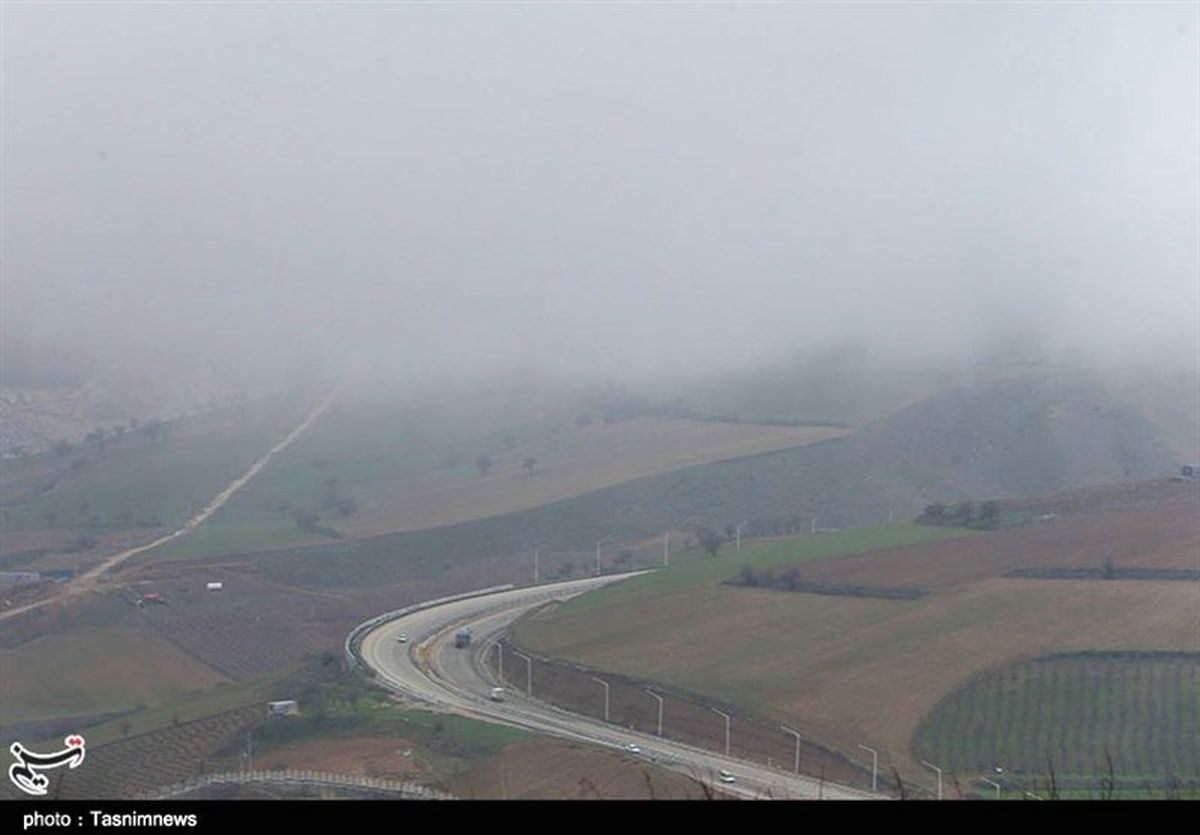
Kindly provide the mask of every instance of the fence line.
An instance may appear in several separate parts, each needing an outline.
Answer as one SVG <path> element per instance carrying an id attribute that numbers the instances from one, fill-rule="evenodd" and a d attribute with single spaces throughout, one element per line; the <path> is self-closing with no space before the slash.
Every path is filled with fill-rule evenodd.
<path id="1" fill-rule="evenodd" d="M 408 799 L 437 800 L 453 800 L 455 796 L 414 782 L 310 770 L 280 769 L 212 773 L 193 777 L 179 783 L 155 789 L 141 797 L 147 800 L 164 800 L 211 785 L 234 783 L 238 784 L 269 783 L 310 786 L 361 788 L 396 793 Z"/>

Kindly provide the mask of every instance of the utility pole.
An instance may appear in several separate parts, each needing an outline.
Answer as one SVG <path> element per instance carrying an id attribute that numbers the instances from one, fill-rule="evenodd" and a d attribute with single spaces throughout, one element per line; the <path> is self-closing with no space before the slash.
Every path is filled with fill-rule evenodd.
<path id="1" fill-rule="evenodd" d="M 741 529 L 749 522 L 745 521 L 737 525 L 735 530 L 736 538 L 736 550 L 740 552 L 740 544 L 741 540 L 740 533 Z"/>
<path id="2" fill-rule="evenodd" d="M 669 530 L 665 533 L 664 540 L 664 567 L 669 566 Z"/>
<path id="3" fill-rule="evenodd" d="M 610 717 L 610 687 L 608 683 L 597 677 L 591 676 L 592 680 L 596 681 L 602 685 L 604 689 L 604 721 L 608 722 Z"/>
<path id="4" fill-rule="evenodd" d="M 730 757 L 730 715 L 715 708 L 710 708 L 710 710 L 725 718 L 725 756 Z"/>
<path id="5" fill-rule="evenodd" d="M 538 546 L 534 551 L 534 584 L 537 585 L 540 581 L 539 558 L 540 551 L 546 547 L 544 544 L 543 546 Z"/>
<path id="6" fill-rule="evenodd" d="M 663 697 L 647 688 L 644 691 L 658 701 L 658 717 L 657 734 L 661 737 L 663 733 Z"/>
<path id="7" fill-rule="evenodd" d="M 783 731 L 794 736 L 796 740 L 795 757 L 795 763 L 794 767 L 795 773 L 800 774 L 801 738 L 800 733 L 786 726 L 781 726 Z"/>

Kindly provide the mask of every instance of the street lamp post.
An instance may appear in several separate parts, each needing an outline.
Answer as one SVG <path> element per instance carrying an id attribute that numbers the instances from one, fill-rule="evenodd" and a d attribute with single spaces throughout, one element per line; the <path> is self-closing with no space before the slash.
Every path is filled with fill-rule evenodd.
<path id="1" fill-rule="evenodd" d="M 533 659 L 529 656 L 514 649 L 512 652 L 519 657 L 523 658 L 527 664 L 527 695 L 531 697 L 532 695 L 532 667 Z"/>
<path id="2" fill-rule="evenodd" d="M 872 792 L 877 792 L 877 777 L 878 755 L 876 750 L 860 744 L 858 747 L 863 750 L 870 752 L 873 756 L 872 775 Z"/>
<path id="3" fill-rule="evenodd" d="M 939 801 L 943 799 L 943 792 L 942 769 L 926 761 L 922 761 L 922 764 L 936 772 L 938 777 L 937 790 L 937 798 Z"/>
<path id="4" fill-rule="evenodd" d="M 669 567 L 669 530 L 665 532 L 664 539 L 664 567 Z"/>
<path id="5" fill-rule="evenodd" d="M 991 780 L 987 778 L 981 777 L 980 780 L 986 783 L 995 788 L 996 796 L 996 800 L 1000 800 L 1001 796 L 1001 786 L 998 782 Z"/>
<path id="6" fill-rule="evenodd" d="M 538 584 L 540 581 L 539 556 L 541 550 L 548 546 L 542 545 L 534 549 L 534 585 Z"/>
<path id="7" fill-rule="evenodd" d="M 736 545 L 736 550 L 740 552 L 740 539 L 741 541 L 740 533 L 741 529 L 748 523 L 748 521 L 744 521 L 739 524 L 735 527 Z"/>
<path id="8" fill-rule="evenodd" d="M 796 740 L 795 757 L 795 765 L 794 767 L 795 773 L 800 774 L 801 738 L 800 733 L 786 726 L 781 725 L 781 730 L 794 736 Z"/>
<path id="9" fill-rule="evenodd" d="M 715 708 L 710 708 L 710 710 L 725 718 L 725 756 L 730 757 L 730 723 L 731 719 L 730 715 Z"/>
<path id="10" fill-rule="evenodd" d="M 591 676 L 592 680 L 596 681 L 604 687 L 604 721 L 608 722 L 610 717 L 610 687 L 608 683 L 597 677 Z"/>
<path id="11" fill-rule="evenodd" d="M 660 738 L 663 734 L 663 697 L 646 687 L 645 692 L 657 700 L 658 704 L 658 711 L 657 734 Z"/>

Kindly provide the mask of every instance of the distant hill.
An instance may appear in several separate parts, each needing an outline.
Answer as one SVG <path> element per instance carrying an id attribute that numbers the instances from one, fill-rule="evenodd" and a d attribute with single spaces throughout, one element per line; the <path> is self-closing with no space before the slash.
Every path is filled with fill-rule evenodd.
<path id="1" fill-rule="evenodd" d="M 628 482 L 527 510 L 454 526 L 255 556 L 268 569 L 319 585 L 355 585 L 402 574 L 416 560 L 434 574 L 486 559 L 514 560 L 541 543 L 557 554 L 586 554 L 603 538 L 609 550 L 658 537 L 667 529 L 686 530 L 700 524 L 719 529 L 746 520 L 748 535 L 768 535 L 797 530 L 855 527 L 914 517 L 927 502 L 1019 496 L 1176 473 L 1180 459 L 1152 422 L 1098 385 L 1045 378 L 983 383 L 944 391 L 845 436 L 806 446 L 693 467 Z"/>

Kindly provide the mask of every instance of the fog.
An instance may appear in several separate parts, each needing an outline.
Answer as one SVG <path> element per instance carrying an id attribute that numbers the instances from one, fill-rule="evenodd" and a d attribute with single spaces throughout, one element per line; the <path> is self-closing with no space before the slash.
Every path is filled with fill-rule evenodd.
<path id="1" fill-rule="evenodd" d="M 1196 366 L 1200 312 L 1199 19 L 1196 4 L 497 5 L 461 4 L 6 4 L 3 13 L 3 323 L 7 359 L 64 355 L 82 364 L 213 370 L 232 375 L 380 374 L 400 382 L 521 367 L 610 378 L 723 372 L 826 346 L 856 343 L 889 358 L 1028 356 L 1128 362 L 1131 358 Z"/>

